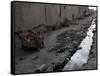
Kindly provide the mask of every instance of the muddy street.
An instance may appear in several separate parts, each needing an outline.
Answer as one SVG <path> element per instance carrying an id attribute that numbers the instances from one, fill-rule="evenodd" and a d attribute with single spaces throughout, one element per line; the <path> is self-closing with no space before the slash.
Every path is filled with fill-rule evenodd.
<path id="1" fill-rule="evenodd" d="M 72 5 L 62 4 L 64 5 L 56 4 L 48 4 L 44 3 L 26 2 L 21 2 L 15 1 L 11 3 L 12 9 L 12 25 L 11 23 L 12 29 L 12 34 L 11 38 L 12 42 L 11 43 L 12 47 L 11 52 L 11 70 L 12 74 L 29 74 L 42 73 L 59 72 L 76 71 L 92 69 L 96 69 L 97 67 L 97 44 L 96 46 L 97 40 L 96 42 L 97 36 L 97 27 L 96 29 L 97 23 L 97 7 L 95 6 Z"/>
<path id="2" fill-rule="evenodd" d="M 31 51 L 24 50 L 20 48 L 17 50 L 16 55 L 16 73 L 30 73 L 47 72 L 53 72 L 62 71 L 62 70 L 64 66 L 70 59 L 76 51 L 78 48 L 79 50 L 78 46 L 83 39 L 86 35 L 86 31 L 87 31 L 92 21 L 92 17 L 87 17 L 80 20 L 77 20 L 72 23 L 71 23 L 69 27 L 65 27 L 60 29 L 54 30 L 56 31 L 52 31 L 48 34 L 45 34 L 45 44 L 44 48 L 37 50 L 29 50 Z"/>
<path id="3" fill-rule="evenodd" d="M 72 70 L 81 70 L 79 69 L 83 66 L 82 65 L 86 64 L 89 58 L 89 54 L 91 49 L 91 47 L 93 43 L 93 39 L 92 38 L 94 34 L 93 32 L 95 29 L 96 28 L 95 19 L 93 19 L 91 25 L 88 29 L 86 37 L 81 41 L 80 46 L 79 44 L 80 50 L 79 48 L 73 56 L 72 56 L 70 61 L 64 66 L 63 71 Z"/>
<path id="4" fill-rule="evenodd" d="M 96 41 L 96 37 L 97 37 L 96 33 L 94 33 L 93 42 L 93 44 L 91 48 L 89 58 L 87 63 L 82 66 L 81 70 L 86 70 L 86 69 L 90 70 L 93 69 L 97 69 L 97 60 L 96 62 L 97 58 L 97 51 L 96 46 L 97 48 L 96 44 L 97 45 Z"/>

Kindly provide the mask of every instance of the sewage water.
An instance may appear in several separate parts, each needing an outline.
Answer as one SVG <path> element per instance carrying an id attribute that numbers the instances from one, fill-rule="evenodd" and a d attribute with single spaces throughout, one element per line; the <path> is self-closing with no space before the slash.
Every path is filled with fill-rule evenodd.
<path id="1" fill-rule="evenodd" d="M 93 19 L 93 20 L 90 27 L 88 28 L 87 35 L 83 40 L 79 46 L 80 47 L 82 48 L 78 50 L 77 49 L 76 53 L 72 56 L 70 61 L 64 66 L 63 71 L 74 70 L 79 70 L 82 66 L 83 64 L 87 63 L 89 56 L 89 55 L 91 48 L 93 40 L 92 37 L 93 39 L 93 31 L 94 31 L 96 26 L 95 21 L 95 19 Z"/>

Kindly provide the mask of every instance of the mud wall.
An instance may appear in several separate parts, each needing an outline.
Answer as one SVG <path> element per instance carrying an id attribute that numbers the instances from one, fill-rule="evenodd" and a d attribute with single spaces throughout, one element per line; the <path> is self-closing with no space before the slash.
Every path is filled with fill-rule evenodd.
<path id="1" fill-rule="evenodd" d="M 72 21 L 78 17 L 83 16 L 84 12 L 87 8 L 88 7 L 72 6 L 64 5 L 60 5 L 44 4 L 39 4 L 33 3 L 35 4 L 31 3 L 15 3 L 15 7 L 14 5 L 15 9 L 15 31 L 24 30 L 26 30 L 32 28 L 41 24 L 50 25 L 50 26 L 55 24 L 59 25 L 60 23 L 64 21 L 64 19 L 68 19 L 68 20 Z"/>

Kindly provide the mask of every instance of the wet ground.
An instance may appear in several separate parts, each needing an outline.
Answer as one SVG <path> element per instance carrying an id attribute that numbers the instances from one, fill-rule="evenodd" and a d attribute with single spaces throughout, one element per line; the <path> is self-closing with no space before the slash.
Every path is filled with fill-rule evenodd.
<path id="1" fill-rule="evenodd" d="M 91 23 L 92 18 L 91 17 L 87 17 L 85 18 L 80 20 L 76 20 L 69 25 L 71 26 L 63 28 L 50 32 L 48 36 L 48 34 L 45 35 L 45 47 L 39 50 L 24 50 L 21 48 L 21 44 L 19 39 L 16 36 L 17 40 L 16 38 L 16 43 L 18 44 L 15 49 L 15 64 L 16 62 L 15 66 L 16 74 L 27 73 L 31 73 L 48 72 L 55 72 L 62 71 L 63 68 L 66 63 L 70 60 L 71 56 L 75 53 L 78 48 L 79 50 L 78 46 L 83 39 L 86 35 L 87 30 L 89 27 Z M 89 63 L 89 67 L 90 66 L 92 65 L 95 65 L 95 60 L 96 62 L 95 56 L 97 55 L 92 55 L 92 56 L 90 55 L 91 60 L 89 61 L 92 62 L 94 63 L 90 65 Z M 95 49 L 91 50 L 93 51 L 93 54 L 95 54 L 95 51 L 94 53 L 96 46 L 94 42 L 93 47 Z M 88 65 L 88 64 L 83 66 L 83 70 L 84 69 L 86 68 L 87 70 L 86 66 L 88 66 Z M 96 40 L 95 38 L 94 40 Z M 94 67 L 93 68 L 94 70 Z"/>
<path id="2" fill-rule="evenodd" d="M 93 37 L 95 30 L 96 25 L 95 24 L 95 19 L 93 19 L 91 25 L 88 29 L 86 37 L 81 41 L 80 46 L 79 44 L 80 49 L 77 50 L 73 56 L 72 56 L 70 61 L 64 66 L 63 71 L 69 71 L 76 70 L 80 70 L 83 65 L 86 64 L 89 58 L 89 54 L 91 49 L 91 47 L 93 43 Z M 93 33 L 93 31 L 94 31 L 94 32 Z"/>
<path id="3" fill-rule="evenodd" d="M 90 69 L 95 70 L 97 69 L 97 44 L 96 39 L 97 41 L 96 31 L 93 38 L 93 44 L 91 48 L 89 58 L 87 63 L 82 66 L 81 70 L 92 70 Z"/>

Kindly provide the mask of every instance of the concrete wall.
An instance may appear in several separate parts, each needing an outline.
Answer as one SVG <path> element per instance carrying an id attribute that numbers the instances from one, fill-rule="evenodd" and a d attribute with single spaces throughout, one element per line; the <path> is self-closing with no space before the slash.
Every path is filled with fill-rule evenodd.
<path id="1" fill-rule="evenodd" d="M 22 28 L 23 27 L 24 27 L 23 14 L 22 5 L 20 4 L 15 4 L 14 8 L 15 6 L 15 10 L 13 14 L 15 18 L 15 31 L 21 30 Z"/>
<path id="2" fill-rule="evenodd" d="M 53 6 L 50 4 L 47 5 L 46 3 L 45 7 L 46 17 L 46 24 L 48 25 L 52 25 L 57 23 L 59 18 L 59 14 L 60 8 L 59 10 L 59 5 L 53 5 Z"/>
<path id="3" fill-rule="evenodd" d="M 72 21 L 74 19 L 72 18 L 77 18 L 79 13 L 78 14 L 79 6 L 65 6 L 65 13 L 64 11 L 65 15 L 65 19 L 66 18 Z"/>
<path id="4" fill-rule="evenodd" d="M 89 11 L 87 7 L 86 9 L 86 6 L 81 6 L 83 7 L 79 7 L 79 17 L 81 17 L 85 15 L 85 13 Z"/>
<path id="5" fill-rule="evenodd" d="M 25 4 L 19 3 L 21 4 L 16 4 L 15 7 L 15 20 L 16 24 L 15 22 L 16 25 L 14 26 L 18 26 L 14 29 L 16 29 L 16 31 L 21 29 L 26 30 L 36 26 L 40 24 L 46 24 L 45 19 L 45 15 L 44 6 L 39 4 L 33 4 L 35 5 L 31 4 Z"/>
<path id="6" fill-rule="evenodd" d="M 33 3 L 35 4 L 31 3 L 15 3 L 15 31 L 24 30 L 26 30 L 32 28 L 41 24 L 50 25 L 58 24 L 58 25 L 62 22 L 63 22 L 65 18 L 66 18 L 71 21 L 76 18 L 80 16 L 83 16 L 84 12 L 87 8 L 88 7 L 73 6 L 64 5 L 60 5 L 44 4 L 39 4 Z"/>

